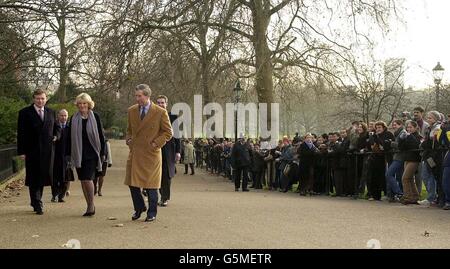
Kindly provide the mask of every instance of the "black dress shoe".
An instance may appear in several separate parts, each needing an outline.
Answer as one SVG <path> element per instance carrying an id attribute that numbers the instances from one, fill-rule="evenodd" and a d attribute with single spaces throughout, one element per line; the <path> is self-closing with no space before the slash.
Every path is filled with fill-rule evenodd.
<path id="1" fill-rule="evenodd" d="M 36 214 L 39 215 L 43 215 L 43 210 L 39 208 L 38 208 L 36 209 L 35 210 Z"/>
<path id="2" fill-rule="evenodd" d="M 140 218 L 142 213 L 148 210 L 147 209 L 145 206 L 142 210 L 137 211 L 136 210 L 132 216 L 132 219 L 133 221 L 136 220 Z"/>
<path id="3" fill-rule="evenodd" d="M 249 189 L 246 188 L 246 189 L 241 190 L 244 192 L 249 192 Z"/>
<path id="4" fill-rule="evenodd" d="M 65 200 L 63 198 L 59 198 L 58 201 L 60 203 L 65 203 Z"/>
<path id="5" fill-rule="evenodd" d="M 156 217 L 149 217 L 147 216 L 145 220 L 145 222 L 151 222 L 156 220 Z"/>

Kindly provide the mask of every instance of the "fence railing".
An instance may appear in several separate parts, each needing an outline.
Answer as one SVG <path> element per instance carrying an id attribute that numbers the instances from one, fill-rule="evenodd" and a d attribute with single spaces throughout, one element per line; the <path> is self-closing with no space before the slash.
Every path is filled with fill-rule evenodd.
<path id="1" fill-rule="evenodd" d="M 4 146 L 0 146 L 0 183 L 1 183 L 6 179 L 18 172 L 18 169 L 17 164 L 14 160 L 14 157 L 17 156 L 17 149 L 16 145 L 2 145 Z"/>

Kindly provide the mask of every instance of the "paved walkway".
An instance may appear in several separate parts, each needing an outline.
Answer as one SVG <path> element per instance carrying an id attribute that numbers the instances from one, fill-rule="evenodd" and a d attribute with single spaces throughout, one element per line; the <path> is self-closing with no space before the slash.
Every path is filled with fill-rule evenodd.
<path id="1" fill-rule="evenodd" d="M 178 174 L 173 181 L 172 190 L 172 200 L 167 208 L 159 208 L 157 221 L 144 224 L 143 219 L 131 222 L 132 205 L 128 187 L 123 184 L 127 148 L 123 141 L 112 141 L 112 146 L 114 166 L 108 170 L 102 197 L 96 197 L 96 214 L 93 218 L 80 217 L 85 211 L 85 203 L 78 180 L 71 187 L 71 195 L 65 203 L 50 203 L 50 188 L 46 188 L 44 198 L 45 212 L 43 216 L 35 215 L 29 205 L 28 189 L 24 188 L 19 196 L 6 199 L 0 203 L 0 248 L 60 248 L 70 239 L 78 239 L 81 243 L 81 248 L 297 248 L 365 248 L 369 239 L 379 239 L 382 248 L 450 248 L 450 212 L 437 209 L 424 208 L 420 206 L 406 206 L 384 202 L 373 202 L 343 198 L 317 197 L 301 197 L 294 193 L 284 193 L 264 191 L 235 192 L 232 184 L 222 177 L 212 176 L 200 169 L 195 176 Z M 123 223 L 123 228 L 114 226 Z M 114 216 L 117 220 L 107 220 Z M 179 165 L 179 171 L 185 170 Z M 425 230 L 429 235 L 425 236 Z"/>

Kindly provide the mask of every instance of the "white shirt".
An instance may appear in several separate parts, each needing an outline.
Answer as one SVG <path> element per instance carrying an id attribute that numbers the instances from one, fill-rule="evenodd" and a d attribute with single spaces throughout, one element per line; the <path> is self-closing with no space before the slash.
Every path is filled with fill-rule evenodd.
<path id="1" fill-rule="evenodd" d="M 41 118 L 43 121 L 45 113 L 44 107 L 40 108 L 38 108 L 35 104 L 33 105 L 37 113 Z M 40 114 L 40 110 L 41 112 L 43 114 Z"/>

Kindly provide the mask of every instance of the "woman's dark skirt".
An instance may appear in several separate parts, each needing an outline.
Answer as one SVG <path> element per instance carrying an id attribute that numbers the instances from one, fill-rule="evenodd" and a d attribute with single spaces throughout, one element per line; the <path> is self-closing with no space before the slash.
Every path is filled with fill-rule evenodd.
<path id="1" fill-rule="evenodd" d="M 81 167 L 76 169 L 79 181 L 80 180 L 94 180 L 96 175 L 97 169 L 97 161 L 96 159 L 92 159 L 90 160 L 82 160 Z"/>

